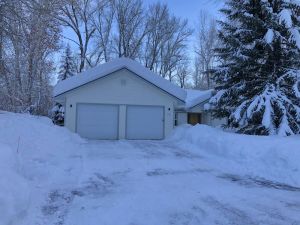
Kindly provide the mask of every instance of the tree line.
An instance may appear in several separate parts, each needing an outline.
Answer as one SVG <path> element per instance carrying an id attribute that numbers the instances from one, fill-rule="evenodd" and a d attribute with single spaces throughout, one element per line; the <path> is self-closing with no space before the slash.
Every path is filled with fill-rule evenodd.
<path id="1" fill-rule="evenodd" d="M 183 87 L 210 88 L 209 70 L 211 69 L 213 59 L 212 52 L 216 42 L 216 27 L 211 18 L 203 12 L 198 27 L 192 29 L 186 19 L 179 18 L 171 13 L 167 5 L 158 2 L 147 6 L 140 0 L 0 0 L 0 109 L 18 112 L 27 112 L 40 115 L 47 115 L 53 103 L 51 93 L 58 71 L 60 80 L 118 57 L 127 57 L 138 61 L 159 75 Z M 59 67 L 55 62 L 62 49 L 64 48 Z M 190 45 L 193 35 L 197 35 L 197 41 L 195 46 Z M 195 70 L 193 65 L 192 61 L 195 61 Z M 197 57 L 193 58 L 193 51 Z"/>
<path id="2" fill-rule="evenodd" d="M 144 5 L 142 0 L 0 0 L 0 110 L 20 112 L 28 112 L 39 115 L 48 115 L 49 109 L 53 106 L 52 97 L 53 80 L 59 71 L 58 79 L 62 80 L 88 69 L 118 57 L 126 57 L 136 60 L 159 75 L 183 87 L 203 89 L 215 88 L 216 93 L 210 101 L 210 107 L 214 117 L 220 118 L 224 117 L 228 118 L 228 127 L 238 132 L 250 134 L 269 135 L 275 134 L 288 135 L 300 133 L 300 5 L 297 1 L 281 0 L 257 1 L 228 0 L 221 10 L 223 17 L 218 23 L 204 12 L 200 13 L 197 26 L 192 29 L 187 21 L 172 14 L 167 5 L 158 2 L 150 5 Z M 64 53 L 58 71 L 55 59 L 62 49 Z"/>

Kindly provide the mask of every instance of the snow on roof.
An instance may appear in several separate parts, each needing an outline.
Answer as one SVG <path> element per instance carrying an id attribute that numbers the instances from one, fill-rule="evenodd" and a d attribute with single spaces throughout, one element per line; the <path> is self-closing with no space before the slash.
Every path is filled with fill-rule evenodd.
<path id="1" fill-rule="evenodd" d="M 212 94 L 213 90 L 199 90 L 187 89 L 186 92 L 187 92 L 186 103 L 186 108 L 191 108 L 203 102 L 204 102 L 212 97 Z"/>
<path id="2" fill-rule="evenodd" d="M 55 86 L 54 91 L 54 98 L 64 93 L 74 89 L 78 87 L 88 83 L 124 68 L 128 69 L 149 82 L 181 100 L 184 101 L 186 100 L 186 91 L 183 89 L 175 85 L 151 71 L 147 68 L 143 66 L 139 63 L 133 60 L 126 58 L 119 58 L 109 62 L 88 70 L 84 72 L 72 77 L 60 82 Z"/>

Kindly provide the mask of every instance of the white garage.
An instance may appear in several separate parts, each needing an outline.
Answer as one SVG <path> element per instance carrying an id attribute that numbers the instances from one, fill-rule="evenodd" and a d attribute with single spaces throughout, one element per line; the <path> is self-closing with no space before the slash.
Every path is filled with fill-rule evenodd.
<path id="1" fill-rule="evenodd" d="M 63 105 L 65 111 L 64 126 L 83 137 L 89 139 L 102 139 L 109 140 L 122 139 L 137 140 L 141 139 L 158 140 L 163 139 L 172 132 L 174 126 L 188 123 L 194 125 L 199 123 L 203 123 L 209 125 L 220 125 L 226 123 L 226 121 L 216 121 L 212 120 L 209 112 L 205 110 L 204 106 L 208 101 L 212 94 L 212 90 L 205 91 L 197 90 L 185 90 L 161 77 L 135 61 L 125 58 L 119 58 L 91 69 L 60 82 L 54 87 L 54 100 Z"/>
<path id="2" fill-rule="evenodd" d="M 185 90 L 173 84 L 134 61 L 126 58 L 121 58 L 99 66 L 60 82 L 55 87 L 54 91 L 55 101 L 61 103 L 65 108 L 65 118 L 64 125 L 70 130 L 77 133 L 81 136 L 88 139 L 106 139 L 110 140 L 119 139 L 125 139 L 136 140 L 141 139 L 158 140 L 163 139 L 174 129 L 175 107 L 180 106 L 184 106 L 185 102 L 186 94 Z"/>

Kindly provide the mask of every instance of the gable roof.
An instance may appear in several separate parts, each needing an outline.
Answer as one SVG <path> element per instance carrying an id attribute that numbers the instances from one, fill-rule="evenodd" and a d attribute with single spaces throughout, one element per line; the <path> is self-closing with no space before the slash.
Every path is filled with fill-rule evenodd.
<path id="1" fill-rule="evenodd" d="M 84 72 L 72 77 L 60 82 L 54 87 L 54 91 L 53 95 L 56 97 L 67 92 L 77 88 L 81 86 L 106 76 L 121 69 L 125 68 L 131 71 L 140 77 L 149 82 L 168 93 L 173 96 L 185 102 L 187 94 L 185 90 L 173 84 L 167 80 L 161 77 L 139 63 L 133 60 L 126 58 L 119 58 L 109 62 L 88 70 Z"/>
<path id="2" fill-rule="evenodd" d="M 212 89 L 208 90 L 200 90 L 186 89 L 187 94 L 185 102 L 187 102 L 186 103 L 185 107 L 188 109 L 192 108 L 208 100 L 212 97 L 213 91 Z"/>

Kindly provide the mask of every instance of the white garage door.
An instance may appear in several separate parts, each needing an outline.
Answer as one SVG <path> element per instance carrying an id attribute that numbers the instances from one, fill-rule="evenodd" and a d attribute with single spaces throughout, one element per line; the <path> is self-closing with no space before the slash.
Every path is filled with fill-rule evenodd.
<path id="1" fill-rule="evenodd" d="M 164 108 L 160 106 L 127 106 L 126 127 L 126 138 L 134 140 L 135 139 L 164 139 Z"/>
<path id="2" fill-rule="evenodd" d="M 82 137 L 90 139 L 118 139 L 118 129 L 119 107 L 116 105 L 112 105 L 90 104 L 77 104 L 77 133 Z"/>

